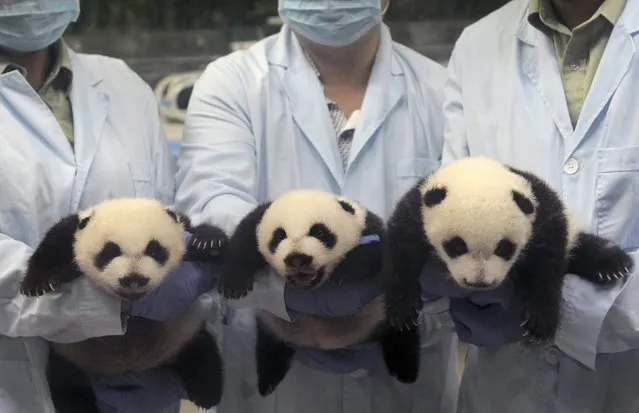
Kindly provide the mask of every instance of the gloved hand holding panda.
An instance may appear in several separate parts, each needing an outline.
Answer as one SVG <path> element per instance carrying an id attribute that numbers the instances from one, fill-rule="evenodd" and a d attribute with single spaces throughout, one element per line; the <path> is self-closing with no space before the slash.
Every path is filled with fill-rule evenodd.
<path id="1" fill-rule="evenodd" d="M 368 281 L 377 277 L 383 277 L 387 242 L 384 221 L 356 201 L 318 190 L 294 190 L 257 207 L 240 222 L 227 245 L 218 278 L 218 289 L 225 298 L 240 299 L 252 289 L 256 275 L 266 269 L 272 268 L 289 283 L 302 290 L 314 290 L 327 283 L 341 285 Z M 361 344 L 379 342 L 388 371 L 401 382 L 409 383 L 417 380 L 419 365 L 419 333 L 413 330 L 403 331 L 393 328 L 386 323 L 384 297 L 381 293 L 360 311 L 350 316 L 330 317 L 299 313 L 291 323 L 265 311 L 257 311 L 256 362 L 258 389 L 262 397 L 271 393 L 286 376 L 297 348 L 327 350 L 347 348 Z"/>
<path id="2" fill-rule="evenodd" d="M 29 260 L 21 288 L 23 295 L 38 296 L 56 291 L 60 285 L 81 277 L 87 277 L 104 290 L 136 305 L 143 302 L 149 294 L 157 293 L 169 278 L 169 289 L 172 273 L 183 260 L 217 262 L 227 241 L 224 231 L 206 224 L 192 228 L 188 218 L 167 208 L 158 201 L 147 199 L 116 199 L 103 202 L 93 207 L 64 218 L 49 230 Z M 131 314 L 126 321 L 125 334 L 121 336 L 98 337 L 75 343 L 52 343 L 47 374 L 53 401 L 58 413 L 99 412 L 89 377 L 96 375 L 115 376 L 127 373 L 143 373 L 163 369 L 178 380 L 187 398 L 202 408 L 210 408 L 218 404 L 222 393 L 222 362 L 216 341 L 204 328 L 204 315 L 196 304 L 189 299 L 183 309 L 181 302 L 171 306 L 176 314 L 165 314 L 141 303 L 145 308 Z M 211 290 L 214 284 L 211 276 L 210 282 L 198 289 Z M 191 234 L 191 239 L 185 247 L 185 231 Z"/>
<path id="3" fill-rule="evenodd" d="M 450 163 L 418 182 L 398 203 L 388 223 L 388 229 L 391 263 L 386 290 L 388 320 L 397 328 L 413 329 L 422 305 L 420 282 L 428 291 L 428 277 L 422 276 L 424 266 L 434 261 L 447 268 L 447 276 L 462 290 L 469 292 L 490 292 L 512 287 L 514 307 L 520 309 L 521 327 L 520 338 L 527 344 L 537 344 L 553 339 L 560 322 L 563 284 L 566 273 L 574 274 L 594 284 L 607 285 L 626 277 L 633 268 L 633 259 L 615 243 L 583 230 L 548 184 L 533 174 L 510 167 L 485 157 L 468 157 Z"/>

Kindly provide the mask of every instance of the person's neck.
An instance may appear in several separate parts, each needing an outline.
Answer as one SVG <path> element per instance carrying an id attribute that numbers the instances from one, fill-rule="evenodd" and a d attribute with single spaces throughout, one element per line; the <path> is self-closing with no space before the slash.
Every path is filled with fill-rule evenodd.
<path id="1" fill-rule="evenodd" d="M 551 0 L 554 9 L 558 20 L 571 30 L 590 19 L 604 2 L 604 0 Z"/>
<path id="2" fill-rule="evenodd" d="M 309 43 L 304 41 L 303 46 L 315 64 L 319 72 L 324 85 L 348 85 L 352 87 L 359 87 L 366 88 L 374 62 L 376 56 L 379 48 L 381 37 L 381 31 L 374 29 L 358 41 L 351 45 L 337 48 L 330 48 Z"/>
<path id="3" fill-rule="evenodd" d="M 45 49 L 34 52 L 22 54 L 5 52 L 6 51 L 1 52 L 2 60 L 21 66 L 26 70 L 26 79 L 33 89 L 36 90 L 40 89 L 44 83 L 48 72 L 51 60 L 49 49 Z"/>

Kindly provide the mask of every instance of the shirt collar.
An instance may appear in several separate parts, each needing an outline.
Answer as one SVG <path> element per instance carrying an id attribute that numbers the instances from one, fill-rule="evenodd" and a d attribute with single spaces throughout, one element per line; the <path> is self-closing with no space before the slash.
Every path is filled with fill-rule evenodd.
<path id="1" fill-rule="evenodd" d="M 70 92 L 73 74 L 72 67 L 66 43 L 61 39 L 49 48 L 54 58 L 52 67 L 41 89 L 45 90 L 50 86 L 59 91 L 63 91 L 67 96 Z M 26 76 L 26 68 L 7 61 L 0 56 L 0 74 L 5 74 L 17 70 L 24 76 Z"/>
<path id="2" fill-rule="evenodd" d="M 558 21 L 554 9 L 548 0 L 530 0 L 528 11 L 528 21 L 536 28 L 546 33 L 554 31 L 564 34 L 571 35 L 570 30 Z M 617 22 L 626 4 L 627 0 L 605 0 L 594 15 L 589 19 L 587 23 L 595 20 L 601 17 L 610 24 L 614 26 Z"/>

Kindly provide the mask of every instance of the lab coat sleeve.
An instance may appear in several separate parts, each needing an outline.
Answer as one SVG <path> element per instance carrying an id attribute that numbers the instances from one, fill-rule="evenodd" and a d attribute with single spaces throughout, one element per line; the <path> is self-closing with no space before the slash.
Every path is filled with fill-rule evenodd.
<path id="1" fill-rule="evenodd" d="M 603 353 L 608 353 L 621 352 L 639 348 L 639 298 L 639 257 L 639 249 L 632 252 L 635 264 L 632 278 L 627 281 L 619 295 L 615 300 L 611 309 L 607 314 L 602 327 L 600 335 L 599 333 L 597 351 Z"/>
<path id="2" fill-rule="evenodd" d="M 0 334 L 11 337 L 25 337 L 40 336 L 52 342 L 73 342 L 99 336 L 123 334 L 120 313 L 120 301 L 91 285 L 88 279 L 82 278 L 62 286 L 55 292 L 37 298 L 24 296 L 19 293 L 20 282 L 23 278 L 25 265 L 32 252 L 30 247 L 1 233 L 0 235 Z"/>
<path id="3" fill-rule="evenodd" d="M 194 87 L 188 109 L 183 136 L 182 151 L 178 161 L 176 207 L 189 215 L 195 224 L 205 222 L 219 226 L 230 235 L 242 218 L 257 206 L 258 169 L 255 139 L 249 114 L 250 109 L 246 90 L 235 62 L 237 53 L 217 60 L 209 65 Z M 284 301 L 284 283 L 266 273 L 264 277 L 259 277 L 251 293 L 241 300 L 230 300 L 229 304 L 237 308 L 262 308 L 285 319 L 290 319 Z"/>
<path id="4" fill-rule="evenodd" d="M 461 67 L 460 60 L 464 56 L 463 49 L 459 40 L 452 52 L 447 68 L 448 74 L 448 79 L 444 91 L 444 97 L 443 110 L 445 123 L 444 126 L 444 143 L 442 157 L 442 166 L 457 159 L 469 156 L 466 126 L 464 115 L 464 110 L 463 97 L 461 83 Z"/>

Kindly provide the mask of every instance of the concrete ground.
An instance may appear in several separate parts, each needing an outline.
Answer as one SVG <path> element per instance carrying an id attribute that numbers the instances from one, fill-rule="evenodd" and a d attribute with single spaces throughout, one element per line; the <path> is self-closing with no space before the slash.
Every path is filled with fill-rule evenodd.
<path id="1" fill-rule="evenodd" d="M 460 377 L 463 370 L 464 363 L 466 351 L 467 346 L 463 343 L 460 343 L 458 350 L 459 364 L 459 372 Z M 198 409 L 189 402 L 182 402 L 181 413 L 198 413 Z"/>

